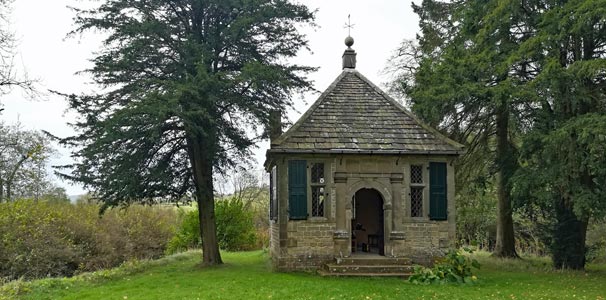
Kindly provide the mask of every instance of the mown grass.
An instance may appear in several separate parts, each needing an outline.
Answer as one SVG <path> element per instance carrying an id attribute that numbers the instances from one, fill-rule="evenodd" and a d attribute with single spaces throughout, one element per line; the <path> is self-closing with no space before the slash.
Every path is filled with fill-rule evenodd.
<path id="1" fill-rule="evenodd" d="M 16 282 L 0 287 L 0 298 L 27 299 L 234 299 L 242 300 L 251 299 L 456 299 L 581 299 L 606 300 L 606 265 L 591 265 L 586 272 L 562 271 L 551 271 L 548 260 L 535 258 L 517 261 L 494 259 L 482 253 L 476 256 L 484 264 L 479 273 L 480 282 L 475 285 L 462 286 L 448 285 L 417 286 L 396 278 L 328 278 L 306 273 L 273 273 L 269 266 L 267 255 L 260 251 L 224 254 L 225 265 L 213 268 L 200 268 L 200 252 L 190 252 L 172 256 L 156 261 L 130 264 L 114 270 L 86 274 L 66 279 L 47 279 L 30 282 Z"/>

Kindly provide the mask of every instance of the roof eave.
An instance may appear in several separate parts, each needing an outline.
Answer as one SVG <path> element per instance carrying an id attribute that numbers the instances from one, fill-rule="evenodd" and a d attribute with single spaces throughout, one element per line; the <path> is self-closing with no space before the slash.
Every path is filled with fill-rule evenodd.
<path id="1" fill-rule="evenodd" d="M 274 154 L 361 154 L 368 155 L 366 154 L 375 155 L 445 155 L 460 156 L 466 152 L 463 150 L 370 150 L 348 149 L 271 149 L 267 151 L 267 155 Z"/>

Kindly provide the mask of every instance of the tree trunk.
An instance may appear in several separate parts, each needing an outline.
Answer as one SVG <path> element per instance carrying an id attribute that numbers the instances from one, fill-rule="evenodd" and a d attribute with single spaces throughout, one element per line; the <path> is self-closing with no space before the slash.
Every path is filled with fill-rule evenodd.
<path id="1" fill-rule="evenodd" d="M 514 169 L 514 163 L 508 137 L 509 133 L 509 113 L 506 101 L 502 100 L 499 106 L 496 110 L 496 136 L 497 140 L 496 153 L 496 163 L 498 171 L 496 177 L 498 203 L 497 216 L 497 228 L 496 245 L 493 255 L 500 257 L 518 258 L 515 248 L 515 238 L 514 233 L 510 192 L 510 186 L 509 182 Z"/>
<path id="2" fill-rule="evenodd" d="M 6 201 L 7 203 L 11 201 L 11 182 L 6 182 Z"/>
<path id="3" fill-rule="evenodd" d="M 583 270 L 585 265 L 585 254 L 586 250 L 585 243 L 588 224 L 588 220 L 579 219 L 575 214 L 571 206 L 571 202 L 561 197 L 557 202 L 555 210 L 556 214 L 556 223 L 553 229 L 553 239 L 551 244 L 552 258 L 555 269 L 568 269 Z"/>
<path id="4" fill-rule="evenodd" d="M 23 155 L 14 167 L 13 170 L 9 174 L 7 178 L 5 183 L 6 189 L 6 202 L 11 202 L 12 192 L 11 190 L 13 182 L 17 172 L 23 164 L 30 156 L 28 155 Z"/>
<path id="5" fill-rule="evenodd" d="M 213 168 L 212 156 L 210 154 L 212 151 L 211 147 L 205 147 L 203 142 L 198 139 L 189 138 L 188 141 L 190 160 L 193 170 L 193 175 L 196 188 L 196 196 L 198 207 L 198 213 L 203 252 L 203 266 L 222 264 L 222 261 L 216 236 L 216 225 L 214 203 Z"/>
<path id="6" fill-rule="evenodd" d="M 4 182 L 1 177 L 0 180 L 0 203 L 2 203 L 4 198 Z"/>

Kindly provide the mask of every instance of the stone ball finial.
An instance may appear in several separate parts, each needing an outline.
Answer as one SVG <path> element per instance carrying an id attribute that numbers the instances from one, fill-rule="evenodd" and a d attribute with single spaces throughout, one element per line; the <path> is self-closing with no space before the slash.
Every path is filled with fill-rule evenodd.
<path id="1" fill-rule="evenodd" d="M 354 43 L 354 39 L 350 36 L 348 36 L 345 40 L 345 44 L 347 47 L 351 47 Z"/>

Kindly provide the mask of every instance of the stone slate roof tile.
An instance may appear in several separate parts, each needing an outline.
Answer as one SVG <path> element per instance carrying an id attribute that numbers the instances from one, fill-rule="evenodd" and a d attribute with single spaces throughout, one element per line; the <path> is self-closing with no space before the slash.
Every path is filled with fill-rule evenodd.
<path id="1" fill-rule="evenodd" d="M 354 69 L 345 69 L 342 73 L 299 120 L 290 129 L 277 139 L 272 142 L 269 152 L 300 153 L 316 152 L 329 153 L 394 153 L 451 154 L 456 155 L 462 153 L 463 146 L 445 137 L 436 130 L 425 125 L 410 112 Z"/>

